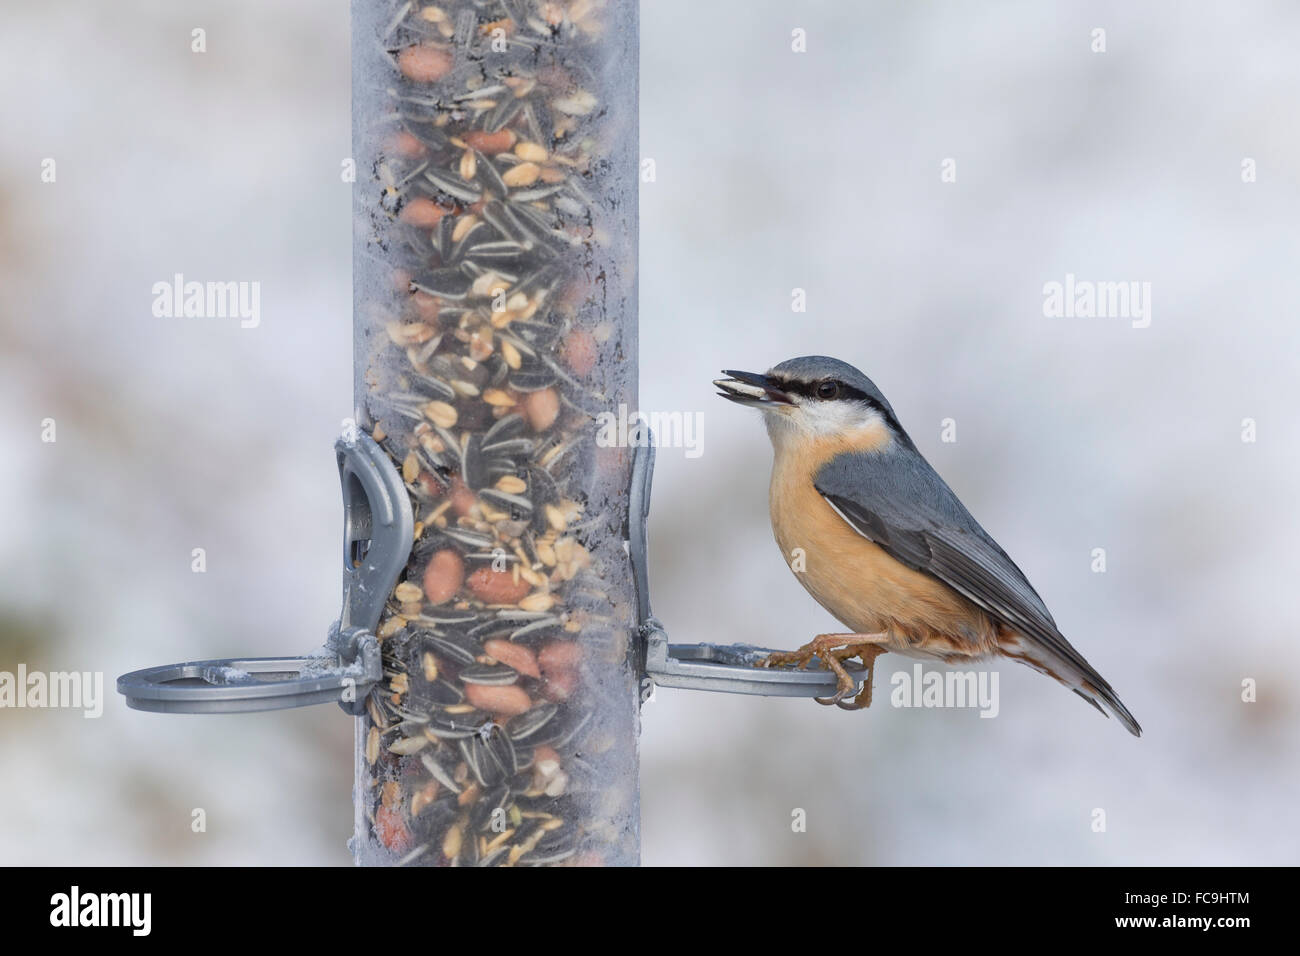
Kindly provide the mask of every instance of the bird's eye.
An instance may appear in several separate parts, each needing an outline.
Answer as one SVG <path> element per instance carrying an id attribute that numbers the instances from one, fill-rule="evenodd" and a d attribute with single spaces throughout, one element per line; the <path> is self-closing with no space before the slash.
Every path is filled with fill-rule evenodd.
<path id="1" fill-rule="evenodd" d="M 826 400 L 830 400 L 837 397 L 840 390 L 840 386 L 838 382 L 833 380 L 826 380 L 819 383 L 816 388 L 816 394 L 819 399 Z"/>

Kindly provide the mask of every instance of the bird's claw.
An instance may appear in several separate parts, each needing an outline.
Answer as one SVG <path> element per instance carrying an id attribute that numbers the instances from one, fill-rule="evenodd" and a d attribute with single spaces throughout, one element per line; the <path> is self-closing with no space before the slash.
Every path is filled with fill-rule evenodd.
<path id="1" fill-rule="evenodd" d="M 844 710 L 854 711 L 870 707 L 875 660 L 884 650 L 876 640 L 862 640 L 863 635 L 849 634 L 823 634 L 797 650 L 788 652 L 773 652 L 757 663 L 758 667 L 770 668 L 793 664 L 807 668 L 815 658 L 822 666 L 835 674 L 837 679 L 837 691 L 830 697 L 813 697 L 817 702 L 825 706 L 834 705 Z M 857 684 L 844 668 L 843 661 L 852 657 L 860 657 L 867 670 L 859 691 Z M 852 701 L 844 700 L 856 691 Z"/>
<path id="2" fill-rule="evenodd" d="M 837 683 L 837 689 L 835 694 L 829 697 L 813 697 L 816 702 L 825 706 L 833 705 L 843 710 L 852 711 L 863 709 L 870 705 L 870 672 L 864 682 L 862 690 L 858 692 L 852 701 L 843 700 L 858 691 L 858 685 L 850 678 L 840 677 Z"/>

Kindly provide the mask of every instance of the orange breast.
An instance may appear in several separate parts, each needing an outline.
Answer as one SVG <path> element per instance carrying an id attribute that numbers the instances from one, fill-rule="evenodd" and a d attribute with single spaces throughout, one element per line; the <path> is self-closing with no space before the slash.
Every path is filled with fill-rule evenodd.
<path id="1" fill-rule="evenodd" d="M 800 582 L 818 602 L 855 634 L 889 633 L 894 639 L 892 650 L 944 659 L 983 656 L 996 650 L 995 623 L 976 605 L 934 578 L 906 567 L 859 533 L 833 509 L 812 484 L 817 468 L 833 455 L 845 450 L 843 443 L 811 440 L 778 451 L 770 487 L 770 509 L 774 534 L 787 564 L 791 566 Z"/>

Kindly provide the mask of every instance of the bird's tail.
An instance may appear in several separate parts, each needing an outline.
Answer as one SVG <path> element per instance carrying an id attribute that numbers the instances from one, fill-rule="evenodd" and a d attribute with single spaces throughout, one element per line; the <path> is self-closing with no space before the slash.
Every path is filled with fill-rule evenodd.
<path id="1" fill-rule="evenodd" d="M 1003 635 L 999 641 L 1003 654 L 1055 679 L 1098 709 L 1104 715 L 1113 715 L 1133 736 L 1141 736 L 1141 727 L 1110 685 L 1072 647 L 1066 646 L 1073 654 L 1066 656 L 1035 641 L 1029 641 L 1017 634 Z"/>

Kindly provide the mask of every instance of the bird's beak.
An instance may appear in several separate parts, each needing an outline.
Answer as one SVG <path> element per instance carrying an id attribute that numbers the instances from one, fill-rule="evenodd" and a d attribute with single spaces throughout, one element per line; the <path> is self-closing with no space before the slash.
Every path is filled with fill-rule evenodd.
<path id="1" fill-rule="evenodd" d="M 781 389 L 767 375 L 731 370 L 722 370 L 729 378 L 715 380 L 713 384 L 719 389 L 718 395 L 731 401 L 751 407 L 768 408 L 776 406 L 792 406 L 794 402 L 790 395 Z"/>

